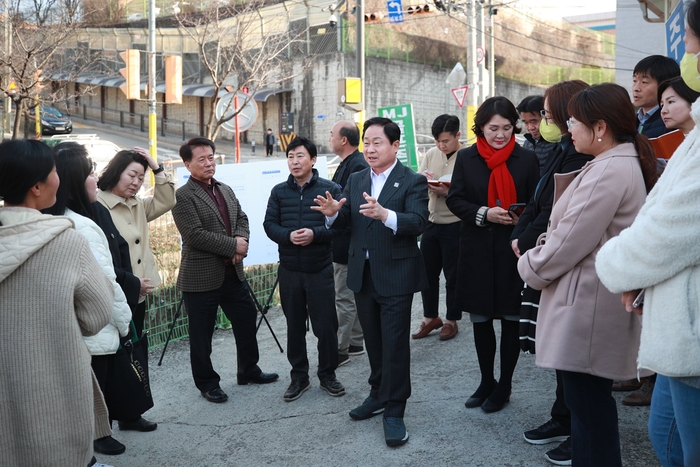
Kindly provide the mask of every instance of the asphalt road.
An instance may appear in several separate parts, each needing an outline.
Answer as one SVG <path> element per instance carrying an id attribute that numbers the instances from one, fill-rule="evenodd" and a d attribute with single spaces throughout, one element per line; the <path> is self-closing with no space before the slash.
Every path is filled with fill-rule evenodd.
<path id="1" fill-rule="evenodd" d="M 295 402 L 284 402 L 282 396 L 289 383 L 289 365 L 264 324 L 258 332 L 262 371 L 280 373 L 280 380 L 270 385 L 236 386 L 235 342 L 231 331 L 215 331 L 212 360 L 222 378 L 221 386 L 231 399 L 223 404 L 208 403 L 199 393 L 191 380 L 188 341 L 171 343 L 161 367 L 156 366 L 161 350 L 151 351 L 151 375 L 155 406 L 144 417 L 159 423 L 158 429 L 150 433 L 120 432 L 115 423 L 114 436 L 128 447 L 121 456 L 97 456 L 99 461 L 114 466 L 354 466 L 550 466 L 543 453 L 557 445 L 533 446 L 523 440 L 522 433 L 548 420 L 555 387 L 554 372 L 535 367 L 534 356 L 522 354 L 515 373 L 511 401 L 500 413 L 486 414 L 480 409 L 465 409 L 464 402 L 478 385 L 479 375 L 470 323 L 465 315 L 458 335 L 451 341 L 439 341 L 435 330 L 429 337 L 411 342 L 412 395 L 408 402 L 405 419 L 410 438 L 406 446 L 388 448 L 384 442 L 381 417 L 355 422 L 348 415 L 349 410 L 360 404 L 369 393 L 367 355 L 351 357 L 351 362 L 337 369 L 337 376 L 347 389 L 344 397 L 330 397 L 311 376 L 312 388 Z M 649 409 L 622 406 L 619 401 L 625 394 L 617 393 L 623 466 L 658 466 L 646 432 Z M 286 324 L 280 308 L 275 306 L 268 314 L 272 328 L 286 349 Z M 317 365 L 316 339 L 308 332 L 307 343 L 312 373 Z M 418 293 L 414 300 L 412 320 L 416 329 L 422 315 L 421 301 Z"/>

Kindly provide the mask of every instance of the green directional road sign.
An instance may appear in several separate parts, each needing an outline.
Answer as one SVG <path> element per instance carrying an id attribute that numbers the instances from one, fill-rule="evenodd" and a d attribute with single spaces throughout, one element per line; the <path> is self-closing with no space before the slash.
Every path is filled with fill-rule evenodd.
<path id="1" fill-rule="evenodd" d="M 381 117 L 388 118 L 394 121 L 399 127 L 401 131 L 401 139 L 398 153 L 398 157 L 401 162 L 416 171 L 418 167 L 414 121 L 412 108 L 412 104 L 404 104 L 395 106 L 378 108 L 378 112 Z"/>

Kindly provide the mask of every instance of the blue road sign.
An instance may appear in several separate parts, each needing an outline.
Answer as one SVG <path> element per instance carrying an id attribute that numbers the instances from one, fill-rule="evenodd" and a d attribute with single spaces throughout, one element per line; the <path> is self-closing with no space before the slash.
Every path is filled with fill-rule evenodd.
<path id="1" fill-rule="evenodd" d="M 403 8 L 402 5 L 401 0 L 390 0 L 386 2 L 389 15 L 390 23 L 400 23 L 404 22 Z"/>
<path id="2" fill-rule="evenodd" d="M 684 2 L 680 1 L 677 6 L 669 17 L 666 23 L 666 32 L 667 56 L 675 60 L 680 63 L 680 61 L 685 53 L 685 45 L 683 41 L 683 38 L 685 34 L 684 21 L 684 12 L 683 8 Z"/>

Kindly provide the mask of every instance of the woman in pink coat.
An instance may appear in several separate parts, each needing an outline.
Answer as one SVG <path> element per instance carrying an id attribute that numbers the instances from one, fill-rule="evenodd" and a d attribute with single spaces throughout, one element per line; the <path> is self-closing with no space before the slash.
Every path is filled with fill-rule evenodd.
<path id="1" fill-rule="evenodd" d="M 601 283 L 595 271 L 595 256 L 602 245 L 632 223 L 656 179 L 656 161 L 648 141 L 637 134 L 634 109 L 626 90 L 617 84 L 605 83 L 582 91 L 574 96 L 568 106 L 569 119 L 567 123 L 577 152 L 595 156 L 581 170 L 555 176 L 554 204 L 548 229 L 536 246 L 521 257 L 518 264 L 520 275 L 529 286 L 542 290 L 536 335 L 536 362 L 538 366 L 561 370 L 565 401 L 572 414 L 572 466 L 621 467 L 616 403 L 611 394 L 613 380 L 625 380 L 636 376 L 636 360 L 641 327 L 637 316 L 625 313 L 618 295 L 610 293 Z"/>

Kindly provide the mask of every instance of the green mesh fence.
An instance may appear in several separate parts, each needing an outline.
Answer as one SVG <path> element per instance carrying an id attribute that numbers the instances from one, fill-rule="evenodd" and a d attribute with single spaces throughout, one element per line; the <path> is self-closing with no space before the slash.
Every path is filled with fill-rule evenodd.
<path id="1" fill-rule="evenodd" d="M 465 63 L 466 57 L 466 48 L 424 37 L 405 33 L 379 25 L 367 24 L 365 28 L 365 56 L 374 57 L 451 68 L 457 62 Z M 356 26 L 354 22 L 343 21 L 341 26 L 342 52 L 354 52 L 356 48 Z"/>
<path id="2" fill-rule="evenodd" d="M 180 261 L 180 238 L 170 212 L 149 223 L 150 231 L 149 238 L 163 282 L 147 299 L 147 311 L 145 328 L 149 330 L 149 346 L 156 347 L 164 345 L 172 322 L 176 314 L 181 298 L 181 294 L 177 289 L 175 284 Z M 257 299 L 264 306 L 275 284 L 277 273 L 277 264 L 262 265 L 246 267 L 245 271 L 247 280 Z M 175 324 L 171 340 L 174 341 L 188 337 L 188 322 L 184 305 Z M 216 326 L 223 328 L 230 328 L 230 324 L 220 309 Z M 278 304 L 280 299 L 276 290 L 271 303 Z"/>

